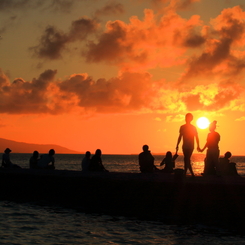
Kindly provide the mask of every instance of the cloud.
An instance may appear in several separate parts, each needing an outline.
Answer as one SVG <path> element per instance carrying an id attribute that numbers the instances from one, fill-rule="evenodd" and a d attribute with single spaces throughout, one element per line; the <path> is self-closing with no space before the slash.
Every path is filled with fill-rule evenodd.
<path id="1" fill-rule="evenodd" d="M 37 45 L 28 49 L 37 57 L 41 58 L 54 60 L 62 58 L 62 52 L 66 49 L 68 44 L 77 41 L 83 41 L 91 33 L 95 32 L 99 25 L 96 21 L 88 18 L 80 18 L 80 19 L 72 22 L 68 34 L 56 29 L 54 26 L 48 26 L 41 37 L 38 45 Z"/>
<path id="2" fill-rule="evenodd" d="M 168 11 L 169 10 L 171 9 L 172 11 L 183 10 L 188 9 L 193 3 L 201 1 L 199 0 L 152 0 L 153 5 L 160 6 L 163 4 L 168 4 L 167 7 Z"/>
<path id="3" fill-rule="evenodd" d="M 244 111 L 244 82 L 245 54 L 244 49 L 245 41 L 245 29 L 244 24 L 245 14 L 239 6 L 224 10 L 206 26 L 198 15 L 193 15 L 189 19 L 183 18 L 176 13 L 176 9 L 183 9 L 196 1 L 176 1 L 162 1 L 169 6 L 164 9 L 164 16 L 149 9 L 145 10 L 143 18 L 131 17 L 128 23 L 120 20 L 108 21 L 103 29 L 97 19 L 84 17 L 72 22 L 66 32 L 60 30 L 53 26 L 48 26 L 42 35 L 38 44 L 30 49 L 38 58 L 54 60 L 61 59 L 65 52 L 69 50 L 70 44 L 78 44 L 84 50 L 82 54 L 86 61 L 96 63 L 105 63 L 118 67 L 118 75 L 109 79 L 101 78 L 96 80 L 86 73 L 70 75 L 66 80 L 56 79 L 56 71 L 48 70 L 42 73 L 38 78 L 31 81 L 26 81 L 20 78 L 15 80 L 11 83 L 3 73 L 0 77 L 0 113 L 40 113 L 59 114 L 76 110 L 82 113 L 106 113 L 151 112 L 181 114 L 187 111 L 201 111 L 218 112 L 230 109 Z M 101 9 L 97 14 L 104 15 L 118 11 L 121 7 L 114 2 L 109 2 L 111 7 Z M 172 80 L 166 78 L 165 71 L 169 68 L 173 69 L 175 66 L 184 72 L 182 74 L 178 71 Z M 156 79 L 151 73 L 151 69 L 158 69 L 161 78 Z M 177 116 L 168 120 L 183 120 Z"/>
<path id="4" fill-rule="evenodd" d="M 100 9 L 96 10 L 95 12 L 95 16 L 97 17 L 109 15 L 119 15 L 124 13 L 125 12 L 124 7 L 121 3 L 118 3 L 114 1 L 109 1 L 105 6 Z"/>
<path id="5" fill-rule="evenodd" d="M 40 41 L 39 45 L 30 48 L 30 50 L 34 52 L 34 53 L 37 57 L 41 58 L 58 59 L 62 57 L 61 53 L 65 47 L 69 39 L 68 36 L 60 31 L 56 30 L 56 28 L 52 26 L 50 26 L 46 28 L 44 33 L 40 39 Z"/>
<path id="6" fill-rule="evenodd" d="M 65 12 L 69 12 L 73 6 L 74 5 L 74 1 L 72 0 L 51 0 L 53 1 L 49 1 L 49 7 L 48 5 L 47 9 L 51 9 L 53 11 Z"/>
<path id="7" fill-rule="evenodd" d="M 87 74 L 74 74 L 62 81 L 56 78 L 57 70 L 45 70 L 37 79 L 35 78 L 30 81 L 26 81 L 20 78 L 15 79 L 11 84 L 6 75 L 1 72 L 0 79 L 0 113 L 19 114 L 61 114 L 76 111 L 82 114 L 107 113 L 131 113 L 135 112 L 139 113 L 152 112 L 177 114 L 189 111 L 198 111 L 203 110 L 211 112 L 216 112 L 228 109 L 245 110 L 239 106 L 244 104 L 244 89 L 239 85 L 229 81 L 224 81 L 220 84 L 200 85 L 186 91 L 180 91 L 170 86 L 162 80 L 153 80 L 151 75 L 148 73 L 125 72 L 116 77 L 108 79 L 102 78 L 95 80 Z M 180 120 L 176 117 L 167 119 L 168 120 Z"/>
<path id="8" fill-rule="evenodd" d="M 47 9 L 52 10 L 65 12 L 69 10 L 73 6 L 74 2 L 75 1 L 69 0 L 34 0 L 36 1 L 30 0 L 0 0 L 0 12 L 10 11 L 15 10 L 31 9 L 42 8 L 40 7 Z"/>
<path id="9" fill-rule="evenodd" d="M 236 121 L 245 121 L 245 117 L 244 116 L 236 119 L 234 120 Z"/>
<path id="10" fill-rule="evenodd" d="M 99 35 L 97 41 L 90 41 L 87 47 L 88 49 L 84 54 L 88 62 L 106 62 L 112 65 L 117 65 L 121 70 L 136 71 L 142 71 L 155 68 L 156 67 L 168 67 L 183 64 L 186 59 L 185 53 L 187 52 L 187 48 L 195 48 L 202 45 L 205 41 L 201 34 L 199 34 L 197 29 L 201 24 L 200 18 L 198 16 L 194 16 L 187 20 L 182 18 L 175 13 L 167 13 L 158 20 L 158 16 L 154 15 L 153 11 L 148 9 L 149 10 L 145 10 L 145 15 L 143 21 L 133 16 L 128 24 L 119 20 L 107 22 L 106 29 L 104 32 Z"/>
<path id="11" fill-rule="evenodd" d="M 60 112 L 55 108 L 51 108 L 52 101 L 50 101 L 49 94 L 49 90 L 51 86 L 53 80 L 56 73 L 56 71 L 47 70 L 40 75 L 38 79 L 34 79 L 30 82 L 27 82 L 20 78 L 16 79 L 11 83 L 6 76 L 2 73 L 0 77 L 0 100 L 1 110 L 0 108 L 1 113 L 18 114 L 22 114 L 22 113 L 26 114 L 33 113 L 33 114 L 40 113 L 49 113 L 54 114 Z"/>
<path id="12" fill-rule="evenodd" d="M 119 76 L 108 80 L 103 79 L 99 79 L 95 81 L 90 77 L 86 75 L 82 74 L 73 75 L 67 80 L 59 84 L 60 92 L 71 94 L 68 96 L 75 96 L 78 101 L 78 106 L 86 109 L 90 109 L 99 113 L 114 113 L 135 111 L 142 110 L 145 108 L 149 108 L 153 107 L 154 99 L 157 94 L 157 91 L 154 87 L 154 85 L 151 80 L 151 76 L 147 73 L 124 73 Z"/>
<path id="13" fill-rule="evenodd" d="M 29 113 L 34 114 L 39 113 L 58 114 L 71 111 L 75 108 L 81 111 L 93 111 L 99 113 L 114 113 L 136 111 L 146 108 L 153 108 L 153 102 L 157 92 L 154 85 L 151 80 L 151 76 L 147 73 L 143 74 L 133 73 L 125 73 L 118 77 L 112 78 L 108 80 L 102 79 L 94 80 L 86 74 L 78 74 L 72 75 L 69 79 L 62 81 L 58 81 L 55 77 L 57 71 L 53 70 L 47 70 L 41 74 L 38 78 L 28 82 L 20 78 L 16 79 L 11 83 L 6 76 L 2 73 L 0 77 L 0 113 L 18 114 Z"/>
<path id="14" fill-rule="evenodd" d="M 202 38 L 200 38 L 200 44 L 206 44 L 202 47 L 206 47 L 201 51 L 200 55 L 194 55 L 189 58 L 187 71 L 183 74 L 182 81 L 185 81 L 191 78 L 201 76 L 207 76 L 218 74 L 223 77 L 229 75 L 227 76 L 237 75 L 244 71 L 245 66 L 244 59 L 244 53 L 237 51 L 244 46 L 245 30 L 244 22 L 245 18 L 245 14 L 239 6 L 235 6 L 235 7 L 223 10 L 221 14 L 216 18 L 211 21 L 211 28 L 204 27 L 203 30 L 204 34 Z"/>

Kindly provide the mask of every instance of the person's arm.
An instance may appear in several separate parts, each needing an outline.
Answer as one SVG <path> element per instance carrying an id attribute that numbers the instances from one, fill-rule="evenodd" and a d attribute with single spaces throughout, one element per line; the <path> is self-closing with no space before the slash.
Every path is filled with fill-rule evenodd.
<path id="1" fill-rule="evenodd" d="M 201 151 L 199 143 L 199 138 L 197 133 L 196 135 L 196 139 L 197 147 L 197 151 L 200 152 Z"/>
<path id="2" fill-rule="evenodd" d="M 166 162 L 165 163 L 166 158 L 164 158 L 160 164 L 160 166 L 163 166 Z"/>
<path id="3" fill-rule="evenodd" d="M 203 152 L 207 147 L 207 142 L 204 147 L 201 149 L 200 148 L 200 152 Z"/>
<path id="4" fill-rule="evenodd" d="M 182 138 L 182 134 L 180 133 L 177 141 L 176 150 L 176 154 L 178 151 L 179 147 L 179 143 L 180 143 Z"/>

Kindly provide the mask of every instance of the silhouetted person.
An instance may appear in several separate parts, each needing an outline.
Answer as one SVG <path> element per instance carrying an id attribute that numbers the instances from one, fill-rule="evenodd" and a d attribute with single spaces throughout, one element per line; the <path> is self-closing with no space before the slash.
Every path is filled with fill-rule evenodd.
<path id="1" fill-rule="evenodd" d="M 142 173 L 151 173 L 158 170 L 154 164 L 154 158 L 149 150 L 149 146 L 147 145 L 143 145 L 142 150 L 143 148 L 143 152 L 140 153 L 138 157 L 139 162 L 140 170 Z"/>
<path id="2" fill-rule="evenodd" d="M 100 149 L 97 149 L 95 153 L 91 159 L 89 167 L 89 171 L 100 172 L 108 172 L 110 171 L 106 170 L 102 163 L 102 161 L 101 157 L 102 153 Z"/>
<path id="3" fill-rule="evenodd" d="M 202 152 L 207 148 L 206 156 L 205 161 L 204 171 L 204 175 L 215 175 L 216 173 L 216 168 L 219 162 L 219 153 L 220 155 L 219 146 L 220 137 L 219 133 L 215 132 L 217 121 L 212 121 L 214 122 L 210 123 L 209 128 L 210 132 L 207 137 L 207 141 L 203 149 L 201 149 L 201 153 Z"/>
<path id="4" fill-rule="evenodd" d="M 38 162 L 37 166 L 39 167 L 37 168 L 46 169 L 55 169 L 54 162 L 55 164 L 54 154 L 55 156 L 55 151 L 54 149 L 50 149 L 48 154 L 43 154 Z M 51 162 L 51 166 L 50 164 Z"/>
<path id="5" fill-rule="evenodd" d="M 232 162 L 230 162 L 230 159 L 232 155 L 229 151 L 225 153 L 224 157 L 219 158 L 219 162 L 217 166 L 217 174 L 223 176 L 239 176 L 237 172 L 236 163 Z"/>
<path id="6" fill-rule="evenodd" d="M 175 154 L 174 157 L 170 151 L 169 150 L 166 154 L 165 158 L 164 158 L 160 164 L 160 166 L 166 165 L 165 166 L 161 171 L 165 173 L 173 173 L 173 171 L 175 167 L 175 161 L 178 156 L 179 155 Z"/>
<path id="7" fill-rule="evenodd" d="M 182 147 L 184 158 L 184 171 L 185 175 L 188 169 L 189 169 L 192 176 L 194 177 L 194 173 L 192 169 L 191 161 L 191 157 L 194 149 L 194 139 L 196 139 L 197 147 L 198 152 L 200 150 L 199 143 L 199 139 L 197 131 L 195 125 L 194 127 L 191 123 L 193 119 L 193 115 L 191 113 L 187 113 L 185 117 L 186 124 L 185 124 L 180 127 L 178 141 L 177 139 L 176 153 L 178 152 L 179 142 L 180 144 L 182 137 L 183 139 L 183 143 Z"/>
<path id="8" fill-rule="evenodd" d="M 34 167 L 35 169 L 38 168 L 39 153 L 38 151 L 34 151 L 33 154 L 29 160 L 29 167 L 33 169 Z"/>
<path id="9" fill-rule="evenodd" d="M 87 151 L 85 154 L 85 155 L 81 163 L 81 167 L 83 172 L 85 172 L 89 171 L 89 167 L 91 159 L 90 160 L 91 155 L 90 151 Z"/>
<path id="10" fill-rule="evenodd" d="M 11 149 L 7 148 L 6 148 L 2 156 L 2 167 L 7 168 L 22 168 L 16 164 L 13 164 L 10 159 L 10 155 Z"/>

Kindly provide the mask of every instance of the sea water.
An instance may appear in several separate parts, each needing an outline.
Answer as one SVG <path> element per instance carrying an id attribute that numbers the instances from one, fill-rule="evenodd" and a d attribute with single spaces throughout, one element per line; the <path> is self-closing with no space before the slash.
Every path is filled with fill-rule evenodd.
<path id="1" fill-rule="evenodd" d="M 111 172 L 120 172 L 139 173 L 138 155 L 102 155 L 102 159 L 104 167 Z M 55 165 L 56 169 L 61 170 L 74 170 L 81 171 L 81 162 L 85 154 L 55 154 Z M 192 166 L 195 174 L 199 175 L 203 172 L 204 166 L 204 162 L 205 154 L 193 154 L 192 159 Z M 29 168 L 29 159 L 32 154 L 17 154 L 11 153 L 11 161 L 16 164 L 24 168 Z M 245 156 L 232 156 L 231 161 L 235 162 L 237 167 L 238 173 L 243 176 L 245 176 Z M 160 164 L 164 157 L 164 155 L 154 155 L 155 161 L 155 165 L 161 169 Z M 183 157 L 181 154 L 176 160 L 176 168 L 183 168 Z"/>
<path id="2" fill-rule="evenodd" d="M 3 200 L 0 203 L 0 244 L 87 244 L 166 244 L 170 245 L 187 244 L 245 244 L 245 236 L 237 235 L 234 231 L 230 231 L 216 227 L 205 226 L 201 224 L 189 225 L 171 225 L 156 221 L 142 220 L 120 216 L 112 216 L 100 213 L 85 213 L 79 210 L 73 209 L 69 209 L 48 203 L 20 203 Z M 139 172 L 137 155 L 103 155 L 102 157 L 105 167 L 112 172 Z M 55 162 L 56 169 L 81 171 L 81 161 L 84 155 L 55 154 L 56 164 Z M 22 167 L 28 167 L 28 160 L 32 154 L 11 154 L 11 160 L 15 163 Z M 192 162 L 194 171 L 197 175 L 203 171 L 203 165 L 204 155 L 193 155 Z M 231 159 L 237 163 L 238 174 L 245 176 L 245 157 L 237 156 Z M 180 155 L 176 162 L 176 167 L 183 167 L 183 159 Z M 159 165 L 164 156 L 154 156 L 156 166 L 160 166 Z"/>

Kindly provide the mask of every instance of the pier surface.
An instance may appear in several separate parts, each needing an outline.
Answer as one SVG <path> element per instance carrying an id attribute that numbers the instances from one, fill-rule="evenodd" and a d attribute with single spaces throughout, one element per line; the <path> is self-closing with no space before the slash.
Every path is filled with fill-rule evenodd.
<path id="1" fill-rule="evenodd" d="M 56 170 L 18 169 L 0 169 L 0 199 L 24 202 L 48 203 L 62 205 L 66 207 L 79 209 L 86 212 L 99 212 L 114 215 L 123 215 L 146 219 L 162 220 L 171 224 L 182 223 L 202 223 L 216 225 L 228 226 L 241 231 L 245 229 L 245 178 L 241 177 L 221 177 L 213 176 L 207 177 L 197 176 L 193 178 L 189 176 L 185 177 L 168 174 L 156 173 L 152 174 L 130 173 L 94 173 L 96 172 L 83 173 L 80 171 Z"/>

